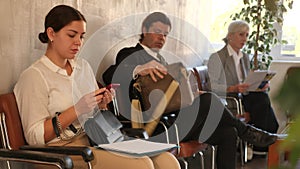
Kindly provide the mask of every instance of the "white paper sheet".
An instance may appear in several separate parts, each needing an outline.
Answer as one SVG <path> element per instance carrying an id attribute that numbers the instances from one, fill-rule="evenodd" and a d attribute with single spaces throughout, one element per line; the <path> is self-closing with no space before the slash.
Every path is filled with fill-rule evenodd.
<path id="1" fill-rule="evenodd" d="M 111 151 L 128 154 L 130 155 L 137 156 L 151 156 L 156 155 L 163 152 L 167 151 L 174 148 L 179 147 L 175 144 L 171 144 L 154 142 L 138 139 L 134 139 L 136 140 L 131 140 L 120 142 L 109 144 L 102 144 L 98 145 L 98 147 L 106 150 Z"/>
<path id="2" fill-rule="evenodd" d="M 248 76 L 247 77 L 244 82 L 245 83 L 249 84 L 251 86 L 248 89 L 248 91 L 257 91 L 258 89 L 258 88 L 263 81 L 267 81 L 271 80 L 271 79 L 276 73 L 271 71 L 265 70 L 260 70 L 258 71 L 253 71 L 249 72 Z"/>

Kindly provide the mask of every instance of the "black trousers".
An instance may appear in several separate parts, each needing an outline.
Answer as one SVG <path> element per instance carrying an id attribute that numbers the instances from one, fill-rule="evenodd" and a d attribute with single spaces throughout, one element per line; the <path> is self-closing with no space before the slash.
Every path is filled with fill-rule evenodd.
<path id="1" fill-rule="evenodd" d="M 181 109 L 180 111 L 176 112 L 177 117 L 174 123 L 178 126 L 179 136 L 180 141 L 183 142 L 193 140 L 198 140 L 207 143 L 211 145 L 217 146 L 217 154 L 216 161 L 218 169 L 236 169 L 237 137 L 243 134 L 247 129 L 247 125 L 232 115 L 232 114 L 223 104 L 218 96 L 212 93 L 204 93 L 195 99 L 192 105 Z M 166 133 L 160 131 L 157 135 L 150 137 L 149 140 L 160 142 L 166 142 Z M 174 138 L 176 138 L 175 130 L 174 129 L 174 125 L 171 125 L 168 130 L 168 134 L 170 138 L 170 143 L 175 142 L 176 144 L 176 139 L 172 140 Z"/>
<path id="2" fill-rule="evenodd" d="M 268 94 L 264 92 L 250 92 L 247 94 L 243 95 L 243 99 L 242 99 L 245 110 L 245 111 L 250 113 L 250 120 L 249 124 L 253 124 L 256 127 L 272 133 L 276 133 L 278 129 L 279 126 L 273 110 L 271 106 L 271 103 Z"/>
<path id="3" fill-rule="evenodd" d="M 240 120 L 233 116 L 231 112 L 224 106 L 219 97 L 214 94 L 210 93 L 206 93 L 199 96 L 192 106 L 186 108 L 180 113 L 185 113 L 186 115 L 195 109 L 195 107 L 199 106 L 198 113 L 195 121 L 191 129 L 188 133 L 181 141 L 195 140 L 199 140 L 207 143 L 213 145 L 217 146 L 217 156 L 216 161 L 218 169 L 236 169 L 236 157 L 237 139 L 238 135 L 242 135 L 246 131 L 247 127 L 245 123 L 241 122 Z M 208 137 L 206 133 L 210 133 Z"/>

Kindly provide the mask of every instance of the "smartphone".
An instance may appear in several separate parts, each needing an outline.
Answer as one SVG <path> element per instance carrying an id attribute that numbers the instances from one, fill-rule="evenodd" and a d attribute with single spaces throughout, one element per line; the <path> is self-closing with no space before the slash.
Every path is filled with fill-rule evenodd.
<path id="1" fill-rule="evenodd" d="M 107 84 L 106 89 L 110 90 L 111 88 L 114 89 L 118 88 L 120 85 L 121 84 L 113 83 L 108 85 Z"/>

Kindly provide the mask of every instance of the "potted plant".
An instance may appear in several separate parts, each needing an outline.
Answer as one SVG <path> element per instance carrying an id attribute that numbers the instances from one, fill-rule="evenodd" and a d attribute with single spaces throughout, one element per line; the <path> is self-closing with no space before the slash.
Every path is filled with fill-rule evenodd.
<path id="1" fill-rule="evenodd" d="M 291 122 L 289 128 L 288 132 L 288 136 L 283 142 L 280 146 L 281 150 L 290 152 L 289 154 L 288 162 L 289 162 L 287 166 L 280 166 L 280 168 L 285 168 L 292 169 L 296 168 L 297 162 L 299 166 L 300 164 L 300 136 L 299 132 L 300 126 L 300 103 L 299 105 L 300 96 L 298 92 L 296 92 L 300 90 L 300 78 L 299 80 L 300 72 L 300 67 L 294 69 L 291 73 L 289 73 L 287 78 L 280 89 L 276 98 L 281 107 L 287 112 L 287 116 L 289 117 Z"/>
<path id="2" fill-rule="evenodd" d="M 282 26 L 283 20 L 283 15 L 287 10 L 287 6 L 290 10 L 292 8 L 293 0 L 243 0 L 244 6 L 240 11 L 230 16 L 233 20 L 243 20 L 249 23 L 250 27 L 254 29 L 249 36 L 249 39 L 244 48 L 244 52 L 250 55 L 253 54 L 253 57 L 251 61 L 251 65 L 253 70 L 260 69 L 268 69 L 269 66 L 272 60 L 272 56 L 270 56 L 271 49 L 274 45 L 281 44 L 286 44 L 287 42 L 283 40 L 279 40 L 278 36 L 278 32 L 274 26 L 276 23 Z"/>

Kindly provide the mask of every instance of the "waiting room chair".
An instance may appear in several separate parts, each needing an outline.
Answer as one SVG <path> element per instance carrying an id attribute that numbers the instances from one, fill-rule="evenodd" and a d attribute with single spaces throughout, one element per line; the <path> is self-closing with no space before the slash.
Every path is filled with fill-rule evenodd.
<path id="1" fill-rule="evenodd" d="M 245 115 L 242 103 L 242 94 L 240 93 L 228 93 L 227 96 L 220 96 L 225 99 L 225 104 L 226 106 L 233 114 L 234 115 L 242 121 L 246 122 L 245 119 L 247 119 L 243 116 Z M 249 144 L 245 141 L 240 140 L 242 139 L 238 139 L 238 142 L 240 150 L 241 165 L 244 166 L 244 165 L 248 160 L 248 158 L 251 159 L 253 154 L 251 154 L 250 151 L 248 156 L 248 148 L 250 148 L 252 149 L 251 145 L 247 145 Z"/>
<path id="2" fill-rule="evenodd" d="M 209 168 L 211 169 L 215 169 L 215 153 L 216 151 L 214 146 L 204 143 L 195 140 L 183 142 L 179 142 L 179 138 L 178 127 L 174 122 L 174 126 L 176 133 L 178 149 L 176 149 L 172 152 L 176 157 L 179 161 L 183 163 L 185 169 L 191 168 L 189 162 L 188 162 L 190 158 L 194 158 L 197 156 L 199 156 L 200 163 L 198 163 L 201 169 Z M 167 131 L 166 134 L 168 144 L 170 139 L 168 138 L 169 136 Z M 209 156 L 205 156 L 205 154 L 209 154 Z M 206 153 L 206 152 L 210 152 L 211 153 Z M 209 164 L 207 163 L 205 162 L 209 162 Z"/>
<path id="3" fill-rule="evenodd" d="M 73 163 L 69 155 L 77 155 L 82 156 L 83 160 L 87 163 L 88 168 L 92 168 L 90 163 L 94 158 L 92 151 L 89 147 L 69 147 L 47 146 L 29 146 L 26 142 L 24 136 L 21 122 L 17 105 L 14 93 L 8 93 L 0 95 L 0 108 L 1 118 L 0 123 L 2 148 L 0 151 L 0 159 L 19 161 L 26 161 L 36 163 L 54 165 L 60 168 L 73 168 Z M 10 162 L 7 162 L 7 167 L 10 168 Z"/>
<path id="4" fill-rule="evenodd" d="M 209 149 L 212 151 L 211 164 L 211 169 L 214 169 L 215 162 L 215 151 L 214 147 L 206 144 L 195 141 L 187 142 L 179 142 L 178 139 L 178 135 L 177 138 L 177 145 L 179 145 L 179 148 L 174 151 L 170 152 L 175 155 L 178 160 L 184 167 L 184 169 L 188 169 L 189 168 L 189 164 L 186 159 L 189 157 L 193 157 L 199 154 L 201 163 L 200 164 L 200 169 L 204 169 L 204 161 L 205 161 L 203 152 Z M 141 124 L 138 124 L 131 121 L 132 120 L 125 117 L 121 115 L 125 113 L 126 109 L 124 107 L 124 103 L 121 90 L 122 89 L 118 88 L 116 90 L 115 88 L 116 95 L 112 103 L 109 108 L 112 112 L 113 111 L 118 118 L 125 127 L 122 130 L 126 136 L 134 137 L 148 139 L 149 137 L 148 133 L 145 130 Z M 168 128 L 166 125 L 165 121 L 157 121 L 157 125 L 152 124 L 154 129 L 159 125 L 160 125 L 165 129 L 166 133 L 166 137 L 167 143 L 171 143 L 169 141 Z M 141 114 L 142 110 L 140 103 L 138 99 L 134 99 L 132 106 L 133 104 L 138 111 L 139 109 Z M 169 117 L 162 117 L 162 119 L 164 119 L 168 121 L 169 118 L 173 118 L 171 113 L 170 115 L 169 113 Z M 97 82 L 100 88 L 104 86 L 99 82 Z M 176 128 L 178 127 L 175 124 Z M 131 130 L 131 128 L 133 129 L 135 130 Z M 137 132 L 134 131 L 137 130 Z"/>
<path id="5" fill-rule="evenodd" d="M 291 80 L 291 75 L 295 73 L 300 70 L 300 66 L 293 66 L 288 68 L 285 76 L 285 80 L 288 80 L 290 78 Z M 289 112 L 289 110 L 285 110 L 287 115 L 287 122 L 286 127 L 289 127 L 290 123 L 291 125 L 295 119 L 293 118 L 296 118 L 292 116 Z M 284 133 L 284 130 L 283 131 Z"/>
<path id="6" fill-rule="evenodd" d="M 242 97 L 240 93 L 237 94 L 233 93 L 228 93 L 225 95 L 219 95 L 219 96 L 224 104 L 233 114 L 234 115 L 238 117 L 244 122 L 244 118 L 240 118 L 244 115 L 244 112 L 242 102 Z M 210 82 L 208 73 L 208 69 L 206 65 L 202 65 L 204 66 L 200 66 L 194 67 L 192 68 L 192 72 L 194 75 L 197 81 L 198 85 L 198 90 L 201 91 L 211 92 Z M 248 152 L 247 147 L 247 142 L 242 141 L 241 139 L 238 139 L 238 143 L 240 151 L 241 156 L 241 162 L 242 166 L 246 163 L 248 159 L 247 156 Z"/>

